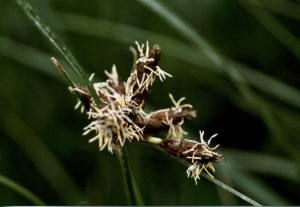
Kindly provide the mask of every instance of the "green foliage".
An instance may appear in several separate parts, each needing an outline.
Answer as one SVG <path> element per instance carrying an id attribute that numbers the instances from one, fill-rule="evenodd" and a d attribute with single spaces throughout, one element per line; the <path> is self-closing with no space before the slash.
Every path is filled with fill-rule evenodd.
<path id="1" fill-rule="evenodd" d="M 95 80 L 105 80 L 104 69 L 109 70 L 114 63 L 124 81 L 128 76 L 132 63 L 132 55 L 128 49 L 136 41 L 160 44 L 162 53 L 160 67 L 174 76 L 161 83 L 157 81 L 147 99 L 147 110 L 166 108 L 171 104 L 167 94 L 172 93 L 176 99 L 185 96 L 188 103 L 192 104 L 197 111 L 197 119 L 186 122 L 183 128 L 190 133 L 186 138 L 199 139 L 198 130 L 204 130 L 208 137 L 215 133 L 219 134 L 212 142 L 221 145 L 219 149 L 225 154 L 225 160 L 216 165 L 215 178 L 264 205 L 299 205 L 299 167 L 300 163 L 299 140 L 300 130 L 299 51 L 299 18 L 294 9 L 299 4 L 282 0 L 230 1 L 211 0 L 191 1 L 99 1 L 61 1 L 53 0 L 43 1 L 31 0 L 30 2 L 55 30 L 87 74 L 96 73 Z M 0 6 L 0 71 L 1 83 L 0 131 L 1 135 L 0 154 L 0 173 L 25 187 L 49 205 L 125 205 L 126 201 L 121 170 L 116 157 L 105 151 L 98 152 L 97 144 L 88 144 L 88 137 L 82 137 L 82 128 L 88 124 L 86 116 L 73 109 L 77 99 L 67 91 L 67 84 L 49 59 L 55 56 L 74 80 L 81 82 L 58 54 L 34 27 L 14 1 L 1 1 Z M 246 205 L 247 203 L 205 179 L 199 181 L 197 187 L 192 179 L 186 179 L 185 167 L 167 155 L 148 145 L 128 143 L 127 148 L 132 173 L 145 205 Z M 33 203 L 2 183 L 0 187 L 0 205 L 32 205 Z"/>

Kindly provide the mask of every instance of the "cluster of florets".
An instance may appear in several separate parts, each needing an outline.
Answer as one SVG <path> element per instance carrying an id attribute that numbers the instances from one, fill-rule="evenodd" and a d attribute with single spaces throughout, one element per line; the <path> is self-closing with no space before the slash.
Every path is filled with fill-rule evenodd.
<path id="1" fill-rule="evenodd" d="M 212 177 L 213 177 L 206 168 L 210 168 L 213 172 L 215 171 L 212 162 L 217 162 L 223 159 L 223 155 L 218 152 L 213 151 L 220 145 L 215 146 L 214 148 L 210 148 L 209 145 L 211 141 L 217 134 L 213 135 L 206 143 L 204 140 L 204 131 L 200 131 L 200 142 L 192 140 L 177 140 L 167 139 L 163 140 L 162 144 L 165 150 L 170 154 L 177 157 L 182 159 L 189 163 L 190 163 L 190 167 L 187 169 L 187 173 L 188 177 L 193 177 L 197 185 L 197 179 L 200 179 L 200 175 L 203 169 Z"/>
<path id="2" fill-rule="evenodd" d="M 170 93 L 170 98 L 174 105 L 173 107 L 156 111 L 148 114 L 144 112 L 145 101 L 149 90 L 157 77 L 162 81 L 168 76 L 172 76 L 164 71 L 157 65 L 160 58 L 160 49 L 158 45 L 154 45 L 152 49 L 149 49 L 148 41 L 145 50 L 143 43 L 141 46 L 136 42 L 140 58 L 135 58 L 133 67 L 130 75 L 126 82 L 122 82 L 119 77 L 115 66 L 113 66 L 111 73 L 105 72 L 108 77 L 108 81 L 92 84 L 95 90 L 102 103 L 102 108 L 98 108 L 85 86 L 77 85 L 78 86 L 69 90 L 76 91 L 81 95 L 81 101 L 79 101 L 75 108 L 78 108 L 83 101 L 83 105 L 88 111 L 88 117 L 93 120 L 89 125 L 84 128 L 84 135 L 94 131 L 97 135 L 89 140 L 89 142 L 98 141 L 100 150 L 107 148 L 112 154 L 114 149 L 118 149 L 119 147 L 123 147 L 126 141 L 143 141 L 150 135 L 161 132 L 168 132 L 167 138 L 161 144 L 169 154 L 174 155 L 187 161 L 191 164 L 187 172 L 189 176 L 193 177 L 196 181 L 204 168 L 207 171 L 206 167 L 213 169 L 211 162 L 217 161 L 222 158 L 212 151 L 216 148 L 209 148 L 207 143 L 203 139 L 202 134 L 200 143 L 194 141 L 182 140 L 183 135 L 187 133 L 181 127 L 185 120 L 196 117 L 196 113 L 189 104 L 180 104 L 185 99 L 183 98 L 176 102 Z M 136 50 L 132 50 L 134 54 L 137 54 Z M 92 74 L 90 81 L 94 78 Z"/>

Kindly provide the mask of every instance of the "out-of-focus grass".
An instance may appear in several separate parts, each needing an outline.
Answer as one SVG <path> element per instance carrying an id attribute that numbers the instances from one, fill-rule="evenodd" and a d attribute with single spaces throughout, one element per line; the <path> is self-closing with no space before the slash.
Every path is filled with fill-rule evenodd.
<path id="1" fill-rule="evenodd" d="M 299 123 L 300 94 L 298 52 L 290 47 L 295 45 L 290 38 L 292 34 L 295 43 L 300 33 L 296 10 L 299 4 L 280 0 L 233 1 L 142 1 L 89 1 L 30 1 L 57 32 L 83 67 L 89 73 L 96 72 L 96 80 L 105 80 L 103 69 L 109 69 L 114 62 L 125 81 L 132 64 L 132 56 L 128 49 L 136 40 L 161 45 L 162 49 L 161 68 L 174 75 L 163 83 L 156 82 L 146 105 L 155 109 L 168 107 L 171 103 L 167 93 L 171 93 L 176 97 L 185 96 L 187 101 L 197 109 L 197 119 L 186 123 L 184 127 L 189 133 L 188 138 L 198 138 L 198 129 L 205 130 L 207 135 L 219 133 L 212 143 L 221 143 L 220 150 L 225 153 L 225 160 L 218 164 L 215 177 L 264 205 L 298 205 L 300 201 L 297 193 L 299 189 Z M 86 117 L 73 109 L 76 98 L 69 94 L 66 84 L 49 59 L 57 54 L 26 19 L 24 15 L 13 1 L 1 1 L 0 6 L 0 72 L 2 77 L 0 94 L 1 116 L 0 172 L 29 189 L 49 205 L 122 205 L 126 202 L 120 170 L 116 159 L 106 151 L 98 152 L 97 145 L 87 144 L 87 137 L 82 137 L 82 128 L 88 124 Z M 152 147 L 135 144 L 128 144 L 133 173 L 146 205 L 246 205 L 241 200 L 223 196 L 225 192 L 203 178 L 196 187 L 192 179 L 187 179 L 184 167 Z M 0 185 L 0 205 L 31 205 L 28 201 L 5 186 Z M 266 25 L 258 19 L 267 11 L 270 18 Z M 274 24 L 279 24 L 284 31 L 270 30 Z M 249 12 L 249 7 L 255 7 L 257 12 Z M 66 70 L 71 71 L 60 59 Z"/>

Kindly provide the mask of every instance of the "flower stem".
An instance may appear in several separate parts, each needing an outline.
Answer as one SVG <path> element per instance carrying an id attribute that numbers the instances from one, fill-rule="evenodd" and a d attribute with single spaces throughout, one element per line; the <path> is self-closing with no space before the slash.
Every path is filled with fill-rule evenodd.
<path id="1" fill-rule="evenodd" d="M 262 206 L 261 204 L 248 197 L 232 188 L 226 185 L 218 180 L 214 178 L 213 178 L 205 173 L 200 174 L 204 177 L 217 185 L 218 185 L 229 192 L 244 200 L 250 204 L 252 204 L 254 206 Z"/>
<path id="2" fill-rule="evenodd" d="M 142 205 L 144 205 L 142 198 L 140 194 L 136 185 L 135 184 L 134 179 L 132 175 L 128 158 L 128 154 L 127 151 L 126 146 L 123 147 L 117 150 L 115 150 L 115 152 L 121 165 L 124 182 L 126 194 L 127 202 L 129 206 Z"/>

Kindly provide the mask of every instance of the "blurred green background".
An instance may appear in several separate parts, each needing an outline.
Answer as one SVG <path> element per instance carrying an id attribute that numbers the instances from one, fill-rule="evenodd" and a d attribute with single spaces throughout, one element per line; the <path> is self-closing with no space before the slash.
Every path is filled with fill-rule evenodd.
<path id="1" fill-rule="evenodd" d="M 186 122 L 183 128 L 190 133 L 185 138 L 198 139 L 200 129 L 205 131 L 206 139 L 218 132 L 211 145 L 220 144 L 219 150 L 226 156 L 223 161 L 214 165 L 216 169 L 215 178 L 241 192 L 263 205 L 299 205 L 300 170 L 300 71 L 299 67 L 300 55 L 300 0 L 242 0 L 154 1 L 92 0 L 88 1 L 30 0 L 32 4 L 54 29 L 71 51 L 88 75 L 95 72 L 95 81 L 105 81 L 104 70 L 110 70 L 115 63 L 121 77 L 126 81 L 132 65 L 132 54 L 128 49 L 136 40 L 142 43 L 149 41 L 150 45 L 160 44 L 162 53 L 159 67 L 174 76 L 162 82 L 156 81 L 147 100 L 146 110 L 150 111 L 170 107 L 172 104 L 167 94 L 172 93 L 176 100 L 182 97 L 197 110 L 197 119 Z M 68 85 L 50 60 L 54 55 L 72 77 L 77 80 L 71 69 L 54 48 L 41 35 L 20 9 L 15 1 L 1 0 L 0 8 L 0 177 L 8 178 L 31 191 L 48 205 L 126 205 L 123 180 L 117 158 L 105 150 L 100 153 L 96 143 L 89 144 L 88 140 L 93 135 L 82 136 L 83 129 L 89 122 L 86 115 L 74 110 L 77 98 L 67 90 Z M 196 186 L 193 180 L 187 178 L 185 166 L 150 145 L 134 143 L 127 143 L 133 175 L 146 205 L 248 205 L 244 201 L 232 195 L 204 178 Z M 1 182 L 0 187 L 0 205 L 33 205 L 30 201 Z"/>

